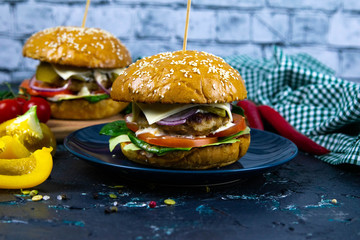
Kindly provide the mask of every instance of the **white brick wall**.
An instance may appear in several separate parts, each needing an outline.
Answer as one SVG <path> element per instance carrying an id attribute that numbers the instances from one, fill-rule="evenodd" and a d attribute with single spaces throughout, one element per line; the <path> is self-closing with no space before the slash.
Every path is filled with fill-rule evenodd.
<path id="1" fill-rule="evenodd" d="M 250 42 L 250 15 L 245 13 L 240 13 L 236 11 L 227 10 L 223 10 L 218 12 L 216 20 L 217 21 L 216 28 L 216 40 L 220 43 L 235 43 Z"/>
<path id="2" fill-rule="evenodd" d="M 272 52 L 273 45 L 279 45 L 287 53 L 307 52 L 335 70 L 338 76 L 360 83 L 360 14 L 360 1 L 356 0 L 225 0 L 218 1 L 209 0 L 192 0 L 192 9 L 190 15 L 190 22 L 187 48 L 206 51 L 222 56 L 237 54 L 247 54 L 254 57 L 269 57 Z M 183 40 L 186 10 L 186 0 L 91 0 L 86 26 L 102 28 L 111 32 L 122 40 L 128 47 L 134 59 L 166 51 L 172 51 L 181 49 Z M 27 38 L 33 33 L 48 27 L 63 25 L 81 25 L 84 12 L 85 0 L 0 0 L 0 82 L 7 81 L 18 82 L 33 74 L 37 61 L 23 58 L 21 52 L 22 46 Z"/>
<path id="3" fill-rule="evenodd" d="M 17 70 L 20 66 L 20 62 L 22 57 L 21 54 L 22 46 L 20 42 L 16 40 L 10 39 L 4 37 L 0 37 L 0 47 L 2 54 L 1 52 L 0 63 L 0 69 L 13 70 Z"/>

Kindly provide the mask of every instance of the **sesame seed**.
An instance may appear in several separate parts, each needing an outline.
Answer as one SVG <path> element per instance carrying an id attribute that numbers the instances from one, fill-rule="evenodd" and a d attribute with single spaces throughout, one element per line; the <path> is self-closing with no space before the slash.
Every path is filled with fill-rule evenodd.
<path id="1" fill-rule="evenodd" d="M 193 68 L 192 70 L 194 73 L 201 74 L 199 69 L 197 68 Z"/>
<path id="2" fill-rule="evenodd" d="M 197 66 L 197 62 L 193 61 L 191 61 L 190 60 L 189 65 L 196 67 Z"/>

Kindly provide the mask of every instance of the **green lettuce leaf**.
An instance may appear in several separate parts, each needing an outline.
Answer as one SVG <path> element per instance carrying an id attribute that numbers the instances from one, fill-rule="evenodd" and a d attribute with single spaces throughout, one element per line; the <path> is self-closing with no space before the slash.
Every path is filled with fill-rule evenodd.
<path id="1" fill-rule="evenodd" d="M 240 115 L 244 117 L 245 117 L 244 110 L 240 107 L 235 104 L 232 104 L 232 108 L 231 110 L 232 112 Z"/>
<path id="2" fill-rule="evenodd" d="M 149 144 L 137 138 L 134 133 L 130 132 L 132 133 L 128 133 L 128 136 L 133 144 L 142 149 L 148 152 L 153 153 L 159 156 L 160 156 L 172 151 L 188 151 L 192 149 L 190 148 L 179 148 L 163 147 Z"/>
<path id="3" fill-rule="evenodd" d="M 122 143 L 123 142 L 130 142 L 130 140 L 128 136 L 124 134 L 125 135 L 120 135 L 115 137 L 111 137 L 109 141 L 109 146 L 110 152 L 112 152 L 118 144 Z"/>
<path id="4" fill-rule="evenodd" d="M 107 94 L 104 94 L 100 95 L 86 96 L 83 98 L 92 103 L 95 103 L 108 98 L 111 97 Z"/>
<path id="5" fill-rule="evenodd" d="M 107 135 L 113 137 L 126 134 L 132 131 L 127 128 L 126 123 L 124 120 L 119 120 L 107 124 L 104 126 L 102 128 L 99 133 L 103 135 Z"/>

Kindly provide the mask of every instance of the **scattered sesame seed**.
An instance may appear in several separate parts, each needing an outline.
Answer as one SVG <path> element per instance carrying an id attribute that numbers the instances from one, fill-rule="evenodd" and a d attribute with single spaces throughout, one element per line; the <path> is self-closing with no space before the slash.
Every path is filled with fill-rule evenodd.
<path id="1" fill-rule="evenodd" d="M 29 193 L 30 196 L 32 197 L 38 194 L 38 190 L 31 190 Z"/>
<path id="2" fill-rule="evenodd" d="M 46 195 L 44 195 L 43 197 L 43 201 L 44 199 L 45 201 L 50 199 L 50 196 Z"/>
<path id="3" fill-rule="evenodd" d="M 194 73 L 201 74 L 199 69 L 197 68 L 193 68 L 192 70 Z"/>
<path id="4" fill-rule="evenodd" d="M 39 201 L 43 199 L 43 196 L 41 195 L 37 195 L 33 196 L 31 200 L 34 201 Z"/>
<path id="5" fill-rule="evenodd" d="M 57 196 L 57 200 L 66 200 L 69 198 L 64 194 L 59 195 Z"/>
<path id="6" fill-rule="evenodd" d="M 118 210 L 119 209 L 115 206 L 113 206 L 105 208 L 104 212 L 108 214 L 117 212 Z"/>
<path id="7" fill-rule="evenodd" d="M 164 202 L 166 205 L 174 205 L 177 203 L 172 199 L 165 199 Z"/>
<path id="8" fill-rule="evenodd" d="M 113 199 L 116 199 L 117 197 L 117 195 L 112 193 L 108 195 L 110 196 L 109 197 Z"/>
<path id="9" fill-rule="evenodd" d="M 30 190 L 21 190 L 21 193 L 24 195 L 29 195 L 30 194 Z"/>

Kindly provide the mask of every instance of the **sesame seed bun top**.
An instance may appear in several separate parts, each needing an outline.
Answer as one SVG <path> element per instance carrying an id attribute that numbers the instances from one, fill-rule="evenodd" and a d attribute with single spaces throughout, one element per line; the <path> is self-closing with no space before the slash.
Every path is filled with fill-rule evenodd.
<path id="1" fill-rule="evenodd" d="M 244 99 L 247 95 L 244 82 L 239 73 L 221 58 L 208 53 L 188 50 L 162 53 L 141 59 L 129 66 L 115 81 L 112 87 L 111 96 L 114 100 L 129 102 L 133 101 L 147 103 L 196 103 L 200 104 L 209 103 L 225 103 Z"/>
<path id="2" fill-rule="evenodd" d="M 108 32 L 97 28 L 91 28 L 73 27 L 61 26 L 59 27 L 49 28 L 34 34 L 27 40 L 23 48 L 23 55 L 26 57 L 32 58 L 51 63 L 63 65 L 67 65 L 79 67 L 98 68 L 120 68 L 128 66 L 132 61 L 129 52 L 123 44 L 114 36 Z"/>

